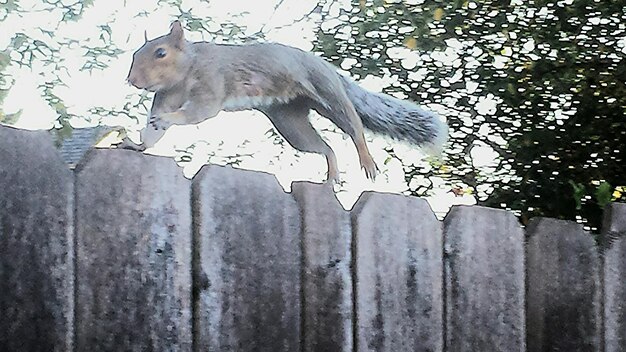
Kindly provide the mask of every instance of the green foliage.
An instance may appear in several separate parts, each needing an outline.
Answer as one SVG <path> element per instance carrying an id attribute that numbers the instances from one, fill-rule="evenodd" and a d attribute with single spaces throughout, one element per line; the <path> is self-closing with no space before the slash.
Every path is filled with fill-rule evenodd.
<path id="1" fill-rule="evenodd" d="M 451 106 L 447 119 L 453 133 L 447 150 L 446 163 L 450 169 L 451 185 L 477 190 L 476 196 L 482 204 L 504 207 L 518 212 L 523 220 L 537 215 L 579 220 L 595 231 L 600 224 L 602 207 L 610 200 L 626 201 L 622 193 L 614 198 L 611 185 L 625 186 L 626 182 L 626 118 L 626 78 L 625 51 L 617 41 L 624 33 L 625 9 L 621 1 L 594 2 L 581 0 L 563 1 L 444 1 L 424 0 L 413 6 L 404 1 L 354 0 L 350 8 L 343 9 L 339 15 L 347 18 L 335 27 L 321 31 L 316 48 L 337 61 L 346 57 L 356 57 L 360 62 L 350 70 L 355 77 L 391 75 L 397 76 L 399 84 L 390 87 L 388 91 L 402 91 L 421 104 L 443 103 Z M 422 59 L 413 70 L 428 69 L 424 77 L 414 81 L 400 60 L 389 57 L 387 48 L 404 47 L 418 52 Z M 475 167 L 468 152 L 478 143 L 489 146 L 500 155 L 495 170 L 488 172 Z M 462 47 L 453 65 L 437 63 L 432 57 L 445 51 L 453 42 Z M 477 98 L 492 97 L 497 103 L 495 111 L 485 113 L 478 108 Z M 422 175 L 407 165 L 407 181 Z M 413 194 L 422 195 L 427 189 L 410 189 Z M 467 89 L 469 81 L 477 84 L 473 91 Z M 327 13 L 324 22 L 334 19 Z"/>
<path id="2" fill-rule="evenodd" d="M 582 208 L 582 201 L 586 193 L 586 191 L 584 185 L 579 183 L 575 183 L 574 181 L 570 180 L 569 181 L 569 182 L 573 189 L 573 197 L 576 204 L 576 210 L 581 210 Z"/>
<path id="3" fill-rule="evenodd" d="M 0 21 L 6 19 L 9 13 L 14 12 L 19 10 L 20 8 L 18 1 L 19 0 L 4 0 L 2 3 L 2 7 L 0 7 Z"/>
<path id="4" fill-rule="evenodd" d="M 10 57 L 8 53 L 0 51 L 0 104 L 2 104 L 8 93 L 10 84 L 8 78 L 4 72 L 10 63 Z M 0 123 L 9 124 L 15 121 L 19 116 L 19 114 L 5 114 L 3 110 L 0 107 Z"/>
<path id="5" fill-rule="evenodd" d="M 595 192 L 595 196 L 598 206 L 603 209 L 611 202 L 612 198 L 613 189 L 609 183 L 607 182 L 602 182 L 597 188 Z"/>
<path id="6" fill-rule="evenodd" d="M 43 2 L 52 6 L 63 10 L 63 14 L 62 21 L 76 21 L 80 19 L 85 9 L 93 5 L 94 0 L 79 0 L 72 3 L 68 1 L 58 0 L 43 0 Z"/>

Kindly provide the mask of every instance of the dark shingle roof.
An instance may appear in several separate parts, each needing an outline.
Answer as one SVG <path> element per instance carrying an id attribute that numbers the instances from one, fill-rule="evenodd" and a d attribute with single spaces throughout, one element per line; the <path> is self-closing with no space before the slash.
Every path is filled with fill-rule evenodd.
<path id="1" fill-rule="evenodd" d="M 64 138 L 60 141 L 59 151 L 64 161 L 73 169 L 85 154 L 85 153 L 101 140 L 106 134 L 115 129 L 108 126 L 94 126 L 96 127 L 80 128 L 76 128 L 72 130 L 72 135 L 68 137 Z"/>

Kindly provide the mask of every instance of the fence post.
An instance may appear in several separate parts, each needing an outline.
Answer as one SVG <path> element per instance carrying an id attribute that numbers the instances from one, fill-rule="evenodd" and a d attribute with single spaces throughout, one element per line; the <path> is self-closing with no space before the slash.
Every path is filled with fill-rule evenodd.
<path id="1" fill-rule="evenodd" d="M 302 215 L 303 267 L 302 275 L 303 321 L 303 351 L 307 352 L 324 351 L 351 352 L 353 343 L 352 326 L 352 296 L 351 261 L 351 234 L 350 216 L 339 203 L 330 184 L 315 184 L 304 182 L 292 183 L 292 192 L 299 206 Z"/>
<path id="2" fill-rule="evenodd" d="M 300 282 L 301 260 L 300 217 L 297 205 L 292 196 L 284 192 L 274 176 L 257 172 L 237 170 L 227 167 L 205 166 L 195 178 L 193 183 L 194 239 L 197 253 L 195 274 L 196 288 L 196 351 L 300 351 Z"/>
<path id="3" fill-rule="evenodd" d="M 93 150 L 76 168 L 76 254 L 77 258 L 76 277 L 77 281 L 76 314 L 77 351 L 191 351 L 191 189 L 189 180 L 184 178 L 180 169 L 171 159 L 150 156 L 128 150 Z"/>
<path id="4" fill-rule="evenodd" d="M 527 323 L 528 330 L 527 339 L 528 351 L 599 351 L 601 347 L 600 340 L 600 263 L 597 248 L 592 237 L 578 224 L 573 222 L 546 218 L 533 218 L 527 229 L 528 234 Z"/>
<path id="5" fill-rule="evenodd" d="M 364 193 L 352 210 L 355 295 L 355 317 L 356 351 L 442 351 L 443 347 L 442 240 L 441 225 L 424 199 L 388 194 Z"/>
<path id="6" fill-rule="evenodd" d="M 514 214 L 505 211 L 475 206 L 455 206 L 445 218 L 445 246 L 446 316 L 446 351 L 525 351 L 524 298 L 524 233 Z"/>
<path id="7" fill-rule="evenodd" d="M 610 243 L 604 257 L 604 326 L 605 352 L 615 352 L 626 351 L 626 204 L 622 203 L 613 203 L 606 209 L 603 229 L 604 237 L 613 239 Z"/>
<path id="8" fill-rule="evenodd" d="M 73 226 L 72 222 L 73 176 L 54 148 L 51 137 L 47 131 L 26 131 L 0 126 L 0 351 L 71 351 L 73 347 Z"/>

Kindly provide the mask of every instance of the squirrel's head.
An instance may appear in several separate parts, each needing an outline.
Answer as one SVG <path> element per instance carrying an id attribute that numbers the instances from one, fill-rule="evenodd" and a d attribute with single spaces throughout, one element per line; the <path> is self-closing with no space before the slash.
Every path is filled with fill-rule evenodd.
<path id="1" fill-rule="evenodd" d="M 149 41 L 146 36 L 144 44 L 133 55 L 133 59 L 127 80 L 132 85 L 140 89 L 145 89 L 149 91 L 156 91 L 170 88 L 181 82 L 185 77 L 191 64 L 190 56 L 187 51 L 188 44 L 185 39 L 182 27 L 180 21 L 173 21 L 170 32 L 165 35 Z"/>

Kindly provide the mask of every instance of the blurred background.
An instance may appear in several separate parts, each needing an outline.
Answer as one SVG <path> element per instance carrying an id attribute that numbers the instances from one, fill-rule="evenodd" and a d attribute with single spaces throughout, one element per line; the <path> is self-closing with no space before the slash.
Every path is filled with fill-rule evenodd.
<path id="1" fill-rule="evenodd" d="M 611 201 L 626 201 L 626 5 L 623 0 L 501 1 L 358 0 L 327 1 L 289 0 L 224 1 L 176 0 L 127 1 L 121 0 L 5 0 L 0 3 L 0 123 L 28 129 L 50 129 L 63 153 L 78 159 L 88 144 L 97 141 L 107 126 L 123 126 L 136 141 L 153 96 L 125 84 L 133 52 L 143 44 L 144 29 L 150 39 L 165 34 L 174 18 L 182 20 L 188 40 L 224 43 L 279 42 L 319 54 L 368 89 L 411 100 L 443 116 L 450 127 L 450 139 L 442 155 L 433 157 L 415 147 L 368 134 L 370 149 L 382 172 L 374 183 L 365 179 L 352 142 L 328 121 L 312 115 L 314 124 L 337 153 L 342 182 L 337 188 L 339 199 L 348 209 L 364 190 L 390 191 L 425 197 L 440 218 L 455 204 L 479 204 L 513 211 L 524 225 L 533 215 L 575 220 L 596 233 L 601 225 L 603 207 Z M 274 130 L 268 120 L 256 111 L 225 113 L 195 126 L 173 126 L 151 153 L 173 157 L 190 178 L 207 162 L 274 173 L 287 191 L 293 180 L 323 181 L 327 169 L 323 157 L 296 152 Z M 110 135 L 99 143 L 105 146 L 117 137 Z"/>

